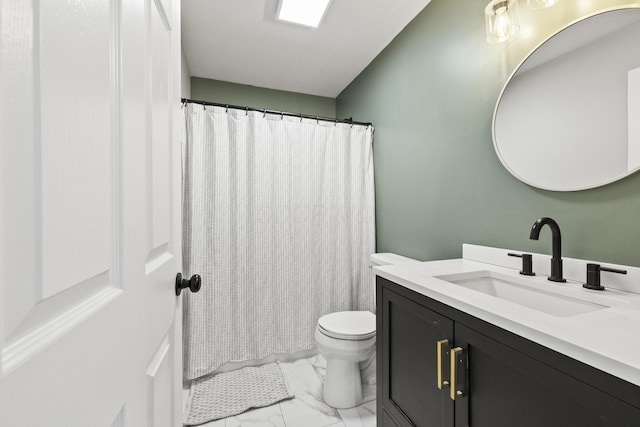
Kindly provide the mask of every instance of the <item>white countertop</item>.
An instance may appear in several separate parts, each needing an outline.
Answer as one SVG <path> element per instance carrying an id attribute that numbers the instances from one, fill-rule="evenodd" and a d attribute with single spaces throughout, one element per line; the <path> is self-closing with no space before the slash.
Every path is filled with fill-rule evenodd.
<path id="1" fill-rule="evenodd" d="M 496 255 L 506 258 L 506 249 L 484 248 L 479 246 L 465 245 L 464 258 L 448 260 L 410 263 L 386 266 L 374 267 L 375 274 L 438 301 L 606 372 L 640 386 L 640 293 L 610 288 L 603 291 L 584 290 L 582 282 L 570 280 L 565 283 L 549 282 L 546 276 L 540 275 L 526 279 L 535 281 L 541 288 L 570 295 L 598 298 L 606 297 L 617 302 L 614 306 L 568 317 L 556 316 L 498 298 L 439 279 L 433 276 L 484 270 L 518 276 L 519 268 L 507 267 L 465 258 L 472 257 L 493 263 Z M 625 280 L 635 281 L 640 270 L 630 266 L 631 270 Z M 537 265 L 549 256 L 534 254 L 534 272 Z M 609 275 L 603 276 L 602 283 L 606 288 Z M 476 256 L 477 253 L 490 253 L 490 257 Z M 505 260 L 506 264 L 513 266 L 513 260 Z M 620 287 L 636 287 L 635 283 Z M 580 260 L 569 260 L 577 264 Z"/>

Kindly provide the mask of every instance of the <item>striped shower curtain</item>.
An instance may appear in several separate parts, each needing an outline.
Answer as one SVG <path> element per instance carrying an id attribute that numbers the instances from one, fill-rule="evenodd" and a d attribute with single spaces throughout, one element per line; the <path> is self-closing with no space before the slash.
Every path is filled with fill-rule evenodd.
<path id="1" fill-rule="evenodd" d="M 318 318 L 326 313 L 345 310 L 374 310 L 369 255 L 375 251 L 372 127 L 188 103 L 184 106 L 185 126 L 183 145 L 183 237 L 184 269 L 187 277 L 195 273 L 202 275 L 202 289 L 198 294 L 184 294 L 184 367 L 186 380 L 209 374 L 224 363 L 260 359 L 275 353 L 291 353 L 315 348 L 313 335 Z"/>

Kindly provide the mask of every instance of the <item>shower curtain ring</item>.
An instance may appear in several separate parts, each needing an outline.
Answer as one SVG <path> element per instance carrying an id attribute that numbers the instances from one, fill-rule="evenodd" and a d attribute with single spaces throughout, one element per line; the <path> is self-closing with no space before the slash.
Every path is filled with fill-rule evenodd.
<path id="1" fill-rule="evenodd" d="M 245 115 L 248 115 L 248 107 L 245 107 Z"/>
<path id="2" fill-rule="evenodd" d="M 302 113 L 300 113 L 300 122 L 304 121 L 303 120 Z"/>
<path id="3" fill-rule="evenodd" d="M 316 121 L 318 125 L 319 123 L 319 117 L 320 116 L 316 115 Z"/>
<path id="4" fill-rule="evenodd" d="M 263 109 L 263 118 L 266 117 L 266 109 Z"/>
<path id="5" fill-rule="evenodd" d="M 284 114 L 281 110 L 281 120 L 283 120 Z"/>
<path id="6" fill-rule="evenodd" d="M 225 113 L 228 113 L 229 105 L 226 105 L 225 108 Z"/>

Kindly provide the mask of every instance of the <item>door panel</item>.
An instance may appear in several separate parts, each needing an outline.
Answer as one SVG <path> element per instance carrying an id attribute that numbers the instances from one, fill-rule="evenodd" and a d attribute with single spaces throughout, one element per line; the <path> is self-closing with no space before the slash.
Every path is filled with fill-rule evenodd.
<path id="1" fill-rule="evenodd" d="M 36 10 L 25 12 L 33 28 L 19 27 L 16 32 L 34 31 L 28 38 L 33 42 L 32 56 L 22 58 L 32 66 L 23 82 L 33 89 L 31 98 L 23 101 L 15 100 L 16 104 L 29 103 L 32 109 L 21 108 L 32 121 L 24 124 L 35 131 L 23 136 L 20 128 L 12 128 L 3 140 L 18 144 L 25 143 L 28 147 L 3 158 L 3 168 L 11 172 L 4 177 L 3 187 L 18 187 L 18 191 L 9 189 L 2 202 L 13 207 L 3 222 L 3 233 L 10 235 L 2 254 L 11 253 L 17 264 L 8 259 L 5 266 L 17 276 L 14 285 L 4 281 L 5 302 L 2 356 L 3 374 L 7 374 L 117 297 L 119 281 L 117 266 L 120 253 L 115 236 L 119 235 L 115 155 L 119 142 L 111 133 L 113 119 L 109 102 L 98 102 L 81 108 L 83 94 L 92 99 L 110 100 L 112 96 L 109 61 L 114 36 L 110 27 L 111 8 L 106 4 L 92 8 L 63 8 L 46 1 Z M 84 36 L 79 38 L 73 25 L 74 20 L 80 21 Z M 7 107 L 3 111 L 3 123 L 16 114 Z M 19 192 L 30 194 L 28 199 L 18 195 L 18 204 L 9 202 Z"/>
<path id="2" fill-rule="evenodd" d="M 382 381 L 382 404 L 396 420 L 406 420 L 408 425 L 423 426 L 448 426 L 453 424 L 453 402 L 449 397 L 448 389 L 439 389 L 437 385 L 437 341 L 447 339 L 453 343 L 453 322 L 446 318 L 402 296 L 382 287 L 382 309 L 377 312 L 382 318 L 381 335 L 378 339 L 378 355 L 382 355 Z M 447 366 L 443 366 L 443 370 L 447 370 Z M 377 278 L 379 282 L 385 279 Z"/>
<path id="3" fill-rule="evenodd" d="M 180 69 L 179 1 L 160 0 L 56 2 L 0 0 L 0 141 L 1 214 L 0 265 L 0 419 L 3 426 L 180 425 L 181 413 L 181 306 L 173 291 L 173 281 L 181 266 L 179 143 L 178 129 Z"/>
<path id="4" fill-rule="evenodd" d="M 40 154 L 40 184 L 36 189 L 36 215 L 41 226 L 41 264 L 42 276 L 39 284 L 42 288 L 41 298 L 45 299 L 80 284 L 85 286 L 97 281 L 112 284 L 118 280 L 114 267 L 119 251 L 113 238 L 118 230 L 117 157 L 119 140 L 113 132 L 115 128 L 110 100 L 115 98 L 116 84 L 112 84 L 110 63 L 119 52 L 115 42 L 118 33 L 111 26 L 111 14 L 115 13 L 115 3 L 95 1 L 84 7 L 61 7 L 57 2 L 40 2 L 34 30 L 40 37 L 34 48 L 38 55 L 34 64 L 40 90 L 39 103 L 36 119 L 41 128 L 36 142 L 36 152 Z"/>
<path id="5" fill-rule="evenodd" d="M 150 243 L 149 262 L 153 263 L 166 258 L 170 250 L 168 244 L 171 239 L 171 215 L 172 191 L 171 168 L 172 112 L 170 100 L 171 90 L 171 76 L 173 72 L 171 65 L 171 29 L 167 21 L 165 10 L 159 0 L 151 1 L 149 32 L 150 78 L 149 82 L 150 98 L 150 131 L 149 135 L 150 165 L 148 172 L 149 188 L 146 196 L 150 198 L 149 209 Z"/>
<path id="6" fill-rule="evenodd" d="M 148 422 L 148 427 L 154 427 L 171 426 L 171 420 L 174 419 L 173 407 L 166 403 L 171 401 L 172 395 L 172 385 L 173 355 L 168 335 L 161 343 L 152 360 L 146 372 L 147 376 Z"/>
<path id="7" fill-rule="evenodd" d="M 468 355 L 468 379 L 469 389 L 468 398 L 456 400 L 456 426 L 493 427 L 510 427 L 516 425 L 524 427 L 556 427 L 577 426 L 610 427 L 637 426 L 640 415 L 640 411 L 592 387 L 518 351 L 460 324 L 456 324 L 456 344 L 464 347 Z"/>

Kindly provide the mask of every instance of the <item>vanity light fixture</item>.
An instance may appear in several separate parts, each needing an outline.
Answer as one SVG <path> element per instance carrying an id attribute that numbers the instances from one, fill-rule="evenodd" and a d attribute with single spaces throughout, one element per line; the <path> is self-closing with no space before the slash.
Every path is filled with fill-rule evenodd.
<path id="1" fill-rule="evenodd" d="M 493 0 L 485 7 L 485 17 L 487 41 L 490 43 L 498 43 L 506 41 L 517 33 L 519 28 L 518 0 Z"/>
<path id="2" fill-rule="evenodd" d="M 530 9 L 538 9 L 547 8 L 552 6 L 559 2 L 561 0 L 527 0 L 527 4 Z"/>
<path id="3" fill-rule="evenodd" d="M 280 0 L 279 7 L 277 15 L 277 19 L 298 24 L 309 27 L 317 28 L 321 21 L 328 7 L 330 0 Z"/>

